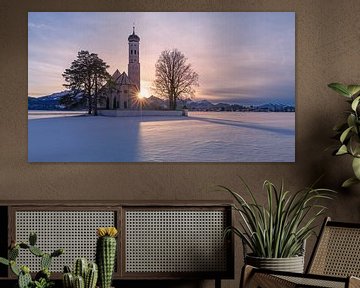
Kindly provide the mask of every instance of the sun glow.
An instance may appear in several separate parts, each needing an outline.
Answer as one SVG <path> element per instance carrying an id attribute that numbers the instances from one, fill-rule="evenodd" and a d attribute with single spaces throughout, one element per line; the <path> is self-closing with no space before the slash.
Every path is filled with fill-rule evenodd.
<path id="1" fill-rule="evenodd" d="M 149 98 L 151 95 L 149 90 L 145 88 L 142 88 L 140 92 L 138 94 L 138 98 Z"/>

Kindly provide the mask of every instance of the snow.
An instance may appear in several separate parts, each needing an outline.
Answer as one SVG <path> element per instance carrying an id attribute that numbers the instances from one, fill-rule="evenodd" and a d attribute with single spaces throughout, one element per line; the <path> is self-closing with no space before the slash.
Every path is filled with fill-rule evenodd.
<path id="1" fill-rule="evenodd" d="M 61 117 L 67 117 L 78 116 L 87 114 L 87 111 L 55 111 L 37 110 L 32 110 L 28 112 L 28 118 L 29 120 L 36 119 L 50 118 Z"/>
<path id="2" fill-rule="evenodd" d="M 295 162 L 295 113 L 227 112 L 189 112 L 189 117 L 174 117 L 158 116 L 136 117 L 109 117 L 97 116 L 59 117 L 60 113 L 54 113 L 55 118 L 44 118 L 40 113 L 38 119 L 35 114 L 29 115 L 28 128 L 28 162 L 177 162 Z"/>

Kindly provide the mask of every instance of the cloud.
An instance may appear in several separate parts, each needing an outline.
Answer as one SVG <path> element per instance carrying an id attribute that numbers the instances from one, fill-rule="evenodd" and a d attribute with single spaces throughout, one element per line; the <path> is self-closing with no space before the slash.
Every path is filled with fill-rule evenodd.
<path id="1" fill-rule="evenodd" d="M 82 49 L 96 53 L 110 65 L 109 73 L 116 70 L 127 71 L 128 57 L 128 48 L 127 37 L 132 31 L 133 22 L 136 22 L 136 32 L 140 37 L 141 80 L 150 83 L 155 79 L 155 64 L 161 52 L 166 49 L 177 48 L 187 57 L 193 68 L 199 75 L 200 85 L 197 98 L 208 98 L 215 102 L 226 101 L 230 102 L 247 101 L 267 101 L 279 99 L 288 103 L 295 102 L 295 21 L 294 13 L 240 13 L 236 12 L 222 13 L 196 13 L 142 12 L 100 13 L 30 12 L 29 20 L 29 91 L 45 91 L 44 87 L 58 87 L 48 93 L 63 89 L 61 74 L 76 57 L 78 51 Z"/>

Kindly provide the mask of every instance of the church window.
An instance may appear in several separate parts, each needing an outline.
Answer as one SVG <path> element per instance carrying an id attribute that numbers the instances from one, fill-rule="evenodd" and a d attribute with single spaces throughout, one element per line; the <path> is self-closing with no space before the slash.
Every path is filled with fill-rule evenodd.
<path id="1" fill-rule="evenodd" d="M 136 50 L 134 50 L 134 54 L 136 54 Z"/>
<path id="2" fill-rule="evenodd" d="M 127 109 L 127 101 L 124 101 L 124 109 Z"/>
<path id="3" fill-rule="evenodd" d="M 131 50 L 131 56 L 133 54 L 133 50 Z"/>

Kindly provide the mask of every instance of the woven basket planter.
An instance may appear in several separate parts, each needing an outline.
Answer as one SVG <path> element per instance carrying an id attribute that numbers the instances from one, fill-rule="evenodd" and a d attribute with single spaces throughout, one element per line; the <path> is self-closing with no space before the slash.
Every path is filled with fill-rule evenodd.
<path id="1" fill-rule="evenodd" d="M 304 256 L 298 256 L 286 258 L 269 258 L 255 257 L 250 255 L 246 255 L 245 259 L 245 263 L 252 266 L 259 268 L 273 270 L 278 271 L 282 271 L 302 273 L 304 272 Z"/>

